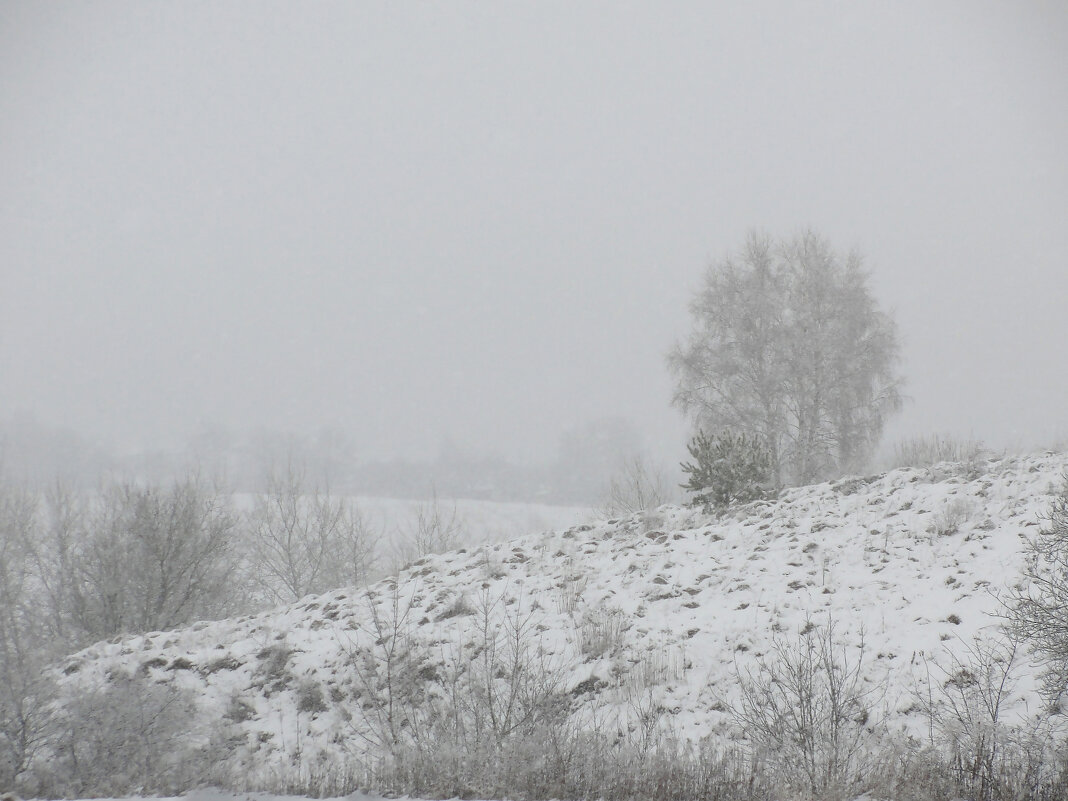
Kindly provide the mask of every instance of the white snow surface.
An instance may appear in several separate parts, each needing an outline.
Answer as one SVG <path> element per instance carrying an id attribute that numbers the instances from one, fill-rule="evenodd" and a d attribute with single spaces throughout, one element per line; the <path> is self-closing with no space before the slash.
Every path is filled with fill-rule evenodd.
<path id="1" fill-rule="evenodd" d="M 564 527 L 593 518 L 595 514 L 589 507 L 548 505 L 539 503 L 495 501 L 476 499 L 439 497 L 436 501 L 368 496 L 345 496 L 346 500 L 353 503 L 373 533 L 382 537 L 379 547 L 384 558 L 388 556 L 390 546 L 417 527 L 419 515 L 438 513 L 443 524 L 455 523 L 462 544 L 467 546 L 510 539 L 537 531 Z M 240 493 L 233 497 L 238 511 L 252 510 L 257 495 Z"/>
<path id="2" fill-rule="evenodd" d="M 525 502 L 494 501 L 477 499 L 440 497 L 436 501 L 437 510 L 444 521 L 455 520 L 466 543 L 480 543 L 484 541 L 508 539 L 547 529 L 570 525 L 579 520 L 588 519 L 594 514 L 590 508 L 581 506 L 564 506 Z M 435 501 L 356 495 L 345 497 L 354 504 L 372 529 L 389 537 L 413 528 L 421 512 L 433 511 Z M 257 496 L 248 493 L 239 493 L 233 497 L 238 510 L 251 510 Z"/>
<path id="3" fill-rule="evenodd" d="M 243 769 L 272 771 L 291 764 L 298 748 L 305 765 L 343 758 L 358 744 L 359 706 L 350 696 L 351 649 L 369 646 L 367 603 L 386 615 L 395 593 L 409 612 L 414 637 L 435 653 L 472 637 L 472 615 L 445 615 L 461 596 L 470 607 L 483 592 L 503 600 L 494 610 L 529 608 L 537 621 L 538 644 L 564 673 L 565 689 L 597 688 L 575 695 L 575 711 L 625 723 L 639 697 L 664 709 L 660 725 L 686 739 L 739 737 L 725 706 L 736 698 L 736 676 L 768 652 L 776 630 L 790 639 L 808 622 L 835 621 L 838 642 L 855 657 L 863 637 L 865 652 L 864 681 L 887 688 L 879 697 L 891 724 L 922 733 L 925 724 L 915 700 L 933 664 L 949 665 L 949 655 L 999 623 L 1000 595 L 1018 579 L 1027 540 L 1036 534 L 1068 467 L 1068 454 L 1043 454 L 992 460 L 980 466 L 945 464 L 786 490 L 778 501 L 752 503 L 722 517 L 680 506 L 428 557 L 365 591 L 340 590 L 257 615 L 124 638 L 85 649 L 58 666 L 65 692 L 76 693 L 104 682 L 116 670 L 194 689 L 208 729 L 237 695 L 252 707 L 251 717 L 236 724 L 242 737 L 232 756 Z M 1041 708 L 1034 668 L 1027 662 L 1009 705 L 1010 714 L 1027 715 Z M 263 664 L 270 646 L 281 643 L 289 652 L 284 683 L 265 682 Z M 297 691 L 301 682 L 320 684 L 327 708 L 313 712 L 298 712 Z"/>

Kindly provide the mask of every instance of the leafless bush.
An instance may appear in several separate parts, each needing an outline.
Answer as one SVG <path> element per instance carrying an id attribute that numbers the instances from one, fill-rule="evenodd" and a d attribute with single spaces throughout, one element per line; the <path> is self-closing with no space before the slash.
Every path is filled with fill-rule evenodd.
<path id="1" fill-rule="evenodd" d="M 671 494 L 662 470 L 651 463 L 643 455 L 636 455 L 623 461 L 618 469 L 610 478 L 600 512 L 607 518 L 627 516 L 640 512 L 652 510 L 671 501 Z"/>
<path id="2" fill-rule="evenodd" d="M 79 797 L 122 796 L 132 793 L 176 794 L 204 780 L 214 760 L 206 736 L 190 729 L 190 721 L 196 717 L 196 707 L 190 694 L 170 684 L 162 684 L 133 677 L 115 676 L 100 689 L 87 688 L 67 698 L 55 721 L 54 735 L 49 742 L 49 758 L 36 766 L 40 788 L 51 797 Z"/>
<path id="3" fill-rule="evenodd" d="M 435 797 L 601 798 L 611 801 L 651 798 L 765 799 L 767 795 L 744 758 L 674 741 L 641 725 L 621 731 L 596 713 L 580 726 L 573 716 L 574 702 L 564 690 L 563 671 L 541 646 L 537 610 L 518 599 L 483 591 L 474 599 L 472 612 L 435 654 L 417 640 L 409 617 L 411 606 L 395 586 L 386 597 L 370 598 L 361 648 L 352 651 L 358 709 L 352 723 L 359 769 L 345 768 L 380 791 Z M 648 712 L 655 724 L 663 713 L 649 697 Z M 325 783 L 339 793 L 352 790 L 332 779 Z"/>
<path id="4" fill-rule="evenodd" d="M 1016 642 L 986 642 L 977 638 L 973 643 L 965 645 L 966 656 L 962 657 L 947 648 L 948 666 L 928 663 L 928 692 L 920 700 L 935 732 L 939 735 L 939 741 L 949 747 L 954 763 L 960 771 L 980 779 L 984 788 L 983 797 L 987 799 L 1007 732 L 1001 718 L 1004 706 L 1018 682 L 1012 672 L 1018 651 Z"/>
<path id="5" fill-rule="evenodd" d="M 971 787 L 978 798 L 987 799 L 1019 796 L 1024 789 L 1037 787 L 1049 780 L 1049 768 L 1054 762 L 1049 746 L 1055 739 L 1050 720 L 1041 716 L 1026 721 L 1006 722 L 1003 711 L 1014 699 L 1021 659 L 1019 643 L 1011 637 L 984 639 L 978 637 L 966 646 L 962 655 L 950 652 L 947 666 L 934 666 L 939 675 L 934 691 L 927 694 L 926 710 L 944 748 L 948 749 L 952 768 L 959 781 Z"/>
<path id="6" fill-rule="evenodd" d="M 404 741 L 390 760 L 377 762 L 367 779 L 376 789 L 425 797 L 597 798 L 615 801 L 646 799 L 762 799 L 768 797 L 740 754 L 726 755 L 695 745 L 681 745 L 640 725 L 624 731 L 593 709 L 580 725 L 574 716 L 574 701 L 563 691 L 562 672 L 540 647 L 533 610 L 525 610 L 518 600 L 509 605 L 503 598 L 482 594 L 470 628 L 446 648 L 429 684 L 426 701 L 433 710 L 432 737 Z M 663 712 L 650 702 L 649 712 L 657 721 Z"/>
<path id="7" fill-rule="evenodd" d="M 493 596 L 487 588 L 477 598 L 471 637 L 462 632 L 452 651 L 439 682 L 448 715 L 444 719 L 453 721 L 454 739 L 458 746 L 487 739 L 494 748 L 501 748 L 505 740 L 548 722 L 561 709 L 557 699 L 562 692 L 563 675 L 558 665 L 552 662 L 541 645 L 534 610 L 524 608 L 521 597 L 506 605 L 503 596 Z M 467 644 L 473 644 L 473 654 L 469 659 L 463 650 Z"/>
<path id="8" fill-rule="evenodd" d="M 1068 606 L 1068 475 L 1060 492 L 1054 500 L 1042 531 L 1030 542 L 1022 584 L 1013 594 L 1009 602 L 1008 617 L 1015 635 L 1030 646 L 1045 668 L 1045 691 L 1051 701 L 1058 703 L 1068 689 L 1068 616 L 1063 612 Z"/>
<path id="9" fill-rule="evenodd" d="M 987 453 L 982 441 L 937 434 L 930 436 L 924 436 L 901 440 L 895 444 L 891 468 L 914 467 L 930 467 L 943 462 L 957 462 L 967 465 L 975 463 Z"/>
<path id="10" fill-rule="evenodd" d="M 807 625 L 794 643 L 777 636 L 769 652 L 752 670 L 738 671 L 741 699 L 731 710 L 733 717 L 748 738 L 755 762 L 765 767 L 773 781 L 782 782 L 789 791 L 824 798 L 843 797 L 860 786 L 861 772 L 860 759 L 865 750 L 868 728 L 873 725 L 875 691 L 863 682 L 864 650 L 863 639 L 854 659 L 849 658 L 846 649 L 836 642 L 833 620 L 822 626 Z"/>
<path id="11" fill-rule="evenodd" d="M 426 683 L 434 675 L 429 665 L 429 651 L 412 634 L 411 615 L 412 599 L 402 597 L 399 586 L 394 582 L 382 605 L 369 589 L 365 596 L 365 614 L 360 621 L 360 632 L 365 643 L 353 642 L 347 648 L 355 698 L 358 702 L 358 717 L 350 721 L 353 756 L 369 769 L 380 770 L 384 764 L 395 762 L 406 747 L 426 741 L 429 736 L 429 716 L 431 712 L 427 705 Z"/>
<path id="12" fill-rule="evenodd" d="M 1047 794 L 1055 788 L 1068 786 L 1068 773 L 1063 773 L 1065 753 L 1057 754 L 1057 735 L 1051 720 L 1041 715 L 1028 719 L 1006 720 L 1006 709 L 1014 702 L 1022 656 L 1019 642 L 1012 637 L 999 636 L 989 638 L 977 637 L 959 652 L 947 648 L 945 661 L 928 662 L 927 689 L 916 696 L 930 723 L 930 748 L 938 754 L 942 771 L 957 789 L 966 789 L 968 797 L 984 801 L 1005 799 L 1059 797 Z"/>
<path id="13" fill-rule="evenodd" d="M 11 660 L 7 654 L 0 658 L 4 662 L 0 667 L 0 786 L 11 788 L 33 787 L 32 779 L 26 775 L 35 758 L 45 745 L 52 727 L 53 715 L 52 703 L 55 697 L 55 687 L 51 677 L 42 672 L 44 666 L 35 660 Z"/>
<path id="14" fill-rule="evenodd" d="M 481 754 L 477 766 L 458 757 L 446 746 L 433 752 L 411 754 L 387 773 L 371 777 L 374 785 L 389 791 L 425 797 L 522 798 L 537 800 L 567 798 L 612 801 L 692 801 L 695 797 L 712 801 L 771 801 L 771 791 L 751 771 L 747 758 L 737 753 L 724 753 L 696 744 L 665 743 L 645 752 L 611 732 L 576 728 L 565 724 L 554 724 L 509 739 L 501 749 Z"/>
<path id="15" fill-rule="evenodd" d="M 307 489 L 302 470 L 290 464 L 284 474 L 274 473 L 269 477 L 266 493 L 257 497 L 255 505 L 247 519 L 252 545 L 251 559 L 257 584 L 270 597 L 279 602 L 291 602 L 311 593 L 319 593 L 342 586 L 362 584 L 367 580 L 377 547 L 377 536 L 354 503 L 331 496 L 317 487 Z"/>
<path id="16" fill-rule="evenodd" d="M 969 498 L 952 498 L 945 503 L 940 511 L 936 514 L 933 524 L 933 532 L 940 536 L 949 536 L 957 533 L 962 525 L 968 521 L 976 512 L 976 504 Z"/>
<path id="17" fill-rule="evenodd" d="M 584 612 L 579 627 L 580 650 L 585 658 L 595 658 L 616 652 L 622 647 L 627 626 L 626 619 L 621 610 L 601 606 Z"/>
<path id="18" fill-rule="evenodd" d="M 349 650 L 359 709 L 357 718 L 352 721 L 355 750 L 364 763 L 377 770 L 396 769 L 407 760 L 433 752 L 443 759 L 444 748 L 452 749 L 454 759 L 473 760 L 468 769 L 479 763 L 475 756 L 489 750 L 498 751 L 504 742 L 544 722 L 546 716 L 560 709 L 553 699 L 560 695 L 561 675 L 538 645 L 534 611 L 525 609 L 519 600 L 509 603 L 485 590 L 479 594 L 456 638 L 442 645 L 435 654 L 414 635 L 410 619 L 411 605 L 395 587 L 382 605 L 369 596 L 362 640 L 370 644 Z"/>
<path id="19" fill-rule="evenodd" d="M 114 716 L 131 711 L 125 706 L 106 719 L 105 705 L 119 706 L 122 693 L 112 688 L 95 708 L 87 695 L 72 699 L 61 708 L 65 718 L 57 719 L 56 686 L 46 665 L 57 657 L 91 641 L 121 632 L 163 629 L 229 610 L 229 577 L 234 562 L 231 535 L 234 521 L 221 497 L 191 478 L 167 488 L 115 485 L 105 490 L 90 505 L 58 485 L 47 493 L 43 505 L 37 497 L 0 484 L 0 785 L 35 789 L 41 780 L 39 755 L 50 749 L 65 767 L 44 777 L 64 788 L 96 785 L 84 779 L 86 769 L 103 770 L 97 751 L 87 756 L 92 745 L 74 740 L 73 729 L 85 735 L 88 727 L 104 747 L 119 749 L 105 729 L 129 722 Z M 157 700 L 134 694 L 145 703 L 137 708 L 144 715 Z M 61 749 L 56 744 L 65 731 L 70 738 Z M 131 775 L 117 772 L 116 788 Z M 147 767 L 136 767 L 143 781 Z"/>
<path id="20" fill-rule="evenodd" d="M 431 499 L 421 504 L 417 511 L 415 521 L 409 525 L 400 529 L 395 546 L 395 560 L 397 568 L 429 555 L 451 551 L 461 546 L 464 532 L 463 521 L 459 518 L 455 501 L 449 509 L 444 509 L 435 492 Z"/>

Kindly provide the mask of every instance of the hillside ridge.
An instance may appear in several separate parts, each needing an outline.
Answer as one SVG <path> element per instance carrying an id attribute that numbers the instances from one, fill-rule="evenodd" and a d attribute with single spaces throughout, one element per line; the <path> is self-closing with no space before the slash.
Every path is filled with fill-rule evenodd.
<path id="1" fill-rule="evenodd" d="M 993 632 L 999 621 L 999 597 L 1018 577 L 1027 540 L 1036 533 L 1068 466 L 1068 454 L 1045 454 L 899 470 L 785 490 L 777 500 L 754 502 L 720 516 L 677 506 L 427 557 L 364 590 L 339 590 L 256 615 L 100 642 L 64 660 L 57 668 L 66 699 L 106 685 L 117 677 L 186 689 L 195 697 L 200 735 L 209 737 L 224 725 L 232 766 L 250 774 L 365 757 L 379 745 L 368 709 L 380 670 L 371 664 L 383 654 L 388 632 L 420 654 L 419 669 L 406 679 L 431 694 L 451 668 L 486 649 L 487 634 L 521 629 L 530 657 L 552 672 L 574 718 L 633 730 L 639 716 L 682 740 L 737 738 L 728 707 L 736 700 L 737 677 L 770 652 L 776 637 L 793 638 L 806 627 L 834 622 L 837 645 L 863 663 L 863 682 L 882 687 L 881 702 L 890 723 L 907 731 L 923 731 L 916 698 L 934 665 L 947 665 L 976 635 Z M 1023 716 L 1040 708 L 1033 668 L 1027 667 L 1005 708 Z"/>

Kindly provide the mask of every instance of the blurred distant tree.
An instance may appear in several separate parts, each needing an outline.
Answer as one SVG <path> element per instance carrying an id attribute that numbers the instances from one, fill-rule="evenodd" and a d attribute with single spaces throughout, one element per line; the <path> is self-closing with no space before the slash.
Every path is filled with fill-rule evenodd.
<path id="1" fill-rule="evenodd" d="M 895 325 L 890 317 L 876 307 L 858 254 L 838 255 L 822 237 L 811 231 L 777 242 L 764 235 L 751 233 L 743 249 L 712 264 L 691 304 L 694 328 L 688 340 L 674 347 L 667 360 L 676 378 L 675 404 L 691 417 L 696 427 L 714 431 L 728 430 L 758 436 L 769 448 L 775 483 L 808 483 L 863 467 L 879 439 L 887 416 L 901 407 L 901 380 L 896 371 L 899 349 Z"/>
<path id="2" fill-rule="evenodd" d="M 601 507 L 601 511 L 607 518 L 615 517 L 653 510 L 666 503 L 670 502 L 671 496 L 662 470 L 643 455 L 639 454 L 622 460 L 618 469 L 610 477 L 607 491 Z"/>
<path id="3" fill-rule="evenodd" d="M 314 476 L 321 476 L 324 484 L 329 485 L 335 492 L 349 488 L 352 467 L 356 460 L 356 449 L 355 444 L 348 432 L 339 426 L 325 426 L 319 430 L 311 440 L 308 447 L 308 462 Z"/>
<path id="4" fill-rule="evenodd" d="M 363 517 L 358 507 L 347 499 L 335 497 L 317 487 L 306 488 L 303 470 L 290 463 L 284 473 L 273 472 L 268 481 L 267 491 L 257 497 L 248 521 L 255 577 L 261 589 L 274 600 L 287 603 L 311 593 L 321 593 L 334 588 L 359 584 L 367 580 L 377 550 L 377 537 Z"/>
<path id="5" fill-rule="evenodd" d="M 52 586 L 53 596 L 68 606 L 64 615 L 82 640 L 101 639 L 115 634 L 170 629 L 199 619 L 223 618 L 235 608 L 233 575 L 238 562 L 235 535 L 236 520 L 225 497 L 192 478 L 163 487 L 126 484 L 108 487 L 94 507 L 75 521 L 54 521 L 55 532 L 47 558 L 57 562 L 41 571 L 44 576 L 58 567 L 68 572 L 62 587 Z M 81 531 L 68 531 L 69 525 L 80 525 Z"/>
<path id="6" fill-rule="evenodd" d="M 399 528 L 394 542 L 393 569 L 398 572 L 403 566 L 428 555 L 442 553 L 459 548 L 463 544 L 465 535 L 465 523 L 459 515 L 455 500 L 448 509 L 439 502 L 437 492 L 433 491 L 430 499 L 421 503 L 416 511 L 415 519 L 405 526 Z"/>
<path id="7" fill-rule="evenodd" d="M 616 471 L 619 464 L 642 450 L 641 437 L 631 421 L 621 418 L 607 416 L 570 429 L 563 433 L 560 439 L 553 479 L 557 487 L 557 499 L 564 502 L 592 502 L 602 494 L 605 479 Z"/>

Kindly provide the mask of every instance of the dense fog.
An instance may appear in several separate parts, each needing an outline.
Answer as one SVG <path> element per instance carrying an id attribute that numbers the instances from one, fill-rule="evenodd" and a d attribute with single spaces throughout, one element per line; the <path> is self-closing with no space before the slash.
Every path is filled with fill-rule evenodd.
<path id="1" fill-rule="evenodd" d="M 862 253 L 875 297 L 899 325 L 906 402 L 884 440 L 942 432 L 1007 449 L 1046 446 L 1064 437 L 1064 366 L 1068 184 L 1068 74 L 1064 59 L 1068 11 L 1057 3 L 833 4 L 536 4 L 144 4 L 8 3 L 0 12 L 0 406 L 7 471 L 29 475 L 56 469 L 91 475 L 102 465 L 150 473 L 193 458 L 224 463 L 235 478 L 286 451 L 372 476 L 404 475 L 384 487 L 353 480 L 362 492 L 417 495 L 436 483 L 455 493 L 588 500 L 596 486 L 571 494 L 554 489 L 640 451 L 672 471 L 684 457 L 688 426 L 672 402 L 665 355 L 689 329 L 688 304 L 708 264 L 740 246 L 751 229 L 786 237 L 811 226 L 838 248 Z"/>

